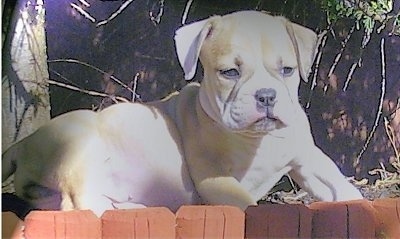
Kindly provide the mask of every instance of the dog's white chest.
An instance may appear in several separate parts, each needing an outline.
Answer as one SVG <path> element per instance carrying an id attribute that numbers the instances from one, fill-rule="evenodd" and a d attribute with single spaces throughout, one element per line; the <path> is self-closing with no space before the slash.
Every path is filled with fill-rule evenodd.
<path id="1" fill-rule="evenodd" d="M 270 137 L 265 137 L 261 142 L 254 155 L 253 161 L 247 169 L 239 168 L 233 173 L 238 176 L 242 175 L 238 179 L 241 185 L 249 191 L 255 200 L 257 200 L 266 194 L 283 175 L 287 173 L 292 169 L 289 163 L 295 156 L 294 150 L 287 143 L 285 139 L 278 139 Z"/>

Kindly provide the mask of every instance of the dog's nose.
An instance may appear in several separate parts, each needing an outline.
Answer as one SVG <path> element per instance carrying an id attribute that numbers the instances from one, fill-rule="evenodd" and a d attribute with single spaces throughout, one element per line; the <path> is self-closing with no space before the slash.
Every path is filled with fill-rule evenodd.
<path id="1" fill-rule="evenodd" d="M 276 101 L 276 90 L 271 88 L 263 88 L 256 91 L 255 98 L 258 104 L 263 107 L 269 107 L 274 105 Z"/>

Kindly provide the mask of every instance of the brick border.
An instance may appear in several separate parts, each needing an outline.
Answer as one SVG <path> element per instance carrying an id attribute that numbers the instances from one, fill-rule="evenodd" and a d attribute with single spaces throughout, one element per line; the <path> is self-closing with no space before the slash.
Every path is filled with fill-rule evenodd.
<path id="1" fill-rule="evenodd" d="M 156 208 L 114 210 L 106 211 L 101 218 L 96 217 L 90 210 L 74 211 L 31 211 L 23 222 L 12 212 L 2 212 L 2 238 L 86 238 L 144 238 L 148 239 L 163 238 L 208 238 L 229 239 L 244 238 L 248 239 L 261 238 L 383 238 L 400 238 L 400 198 L 388 198 L 372 201 L 360 200 L 341 202 L 317 202 L 308 206 L 300 205 L 289 205 L 267 204 L 249 207 L 244 213 L 236 207 L 226 206 L 183 206 L 174 214 L 166 208 Z"/>
<path id="2" fill-rule="evenodd" d="M 176 212 L 176 238 L 207 238 L 230 239 L 238 239 L 243 238 L 244 232 L 245 213 L 238 208 L 227 206 L 183 206 Z"/>
<path id="3" fill-rule="evenodd" d="M 107 211 L 101 216 L 102 226 L 102 239 L 133 238 L 137 239 L 142 238 L 162 238 L 171 239 L 175 238 L 175 216 L 172 212 L 165 208 L 151 208 L 131 210 L 113 210 Z"/>

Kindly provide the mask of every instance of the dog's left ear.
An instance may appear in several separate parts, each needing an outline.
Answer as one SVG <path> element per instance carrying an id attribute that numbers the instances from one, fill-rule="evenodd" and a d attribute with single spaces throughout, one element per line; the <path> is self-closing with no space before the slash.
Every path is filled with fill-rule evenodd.
<path id="1" fill-rule="evenodd" d="M 184 71 L 186 80 L 190 80 L 194 77 L 196 70 L 201 47 L 204 41 L 209 35 L 212 30 L 212 23 L 211 19 L 219 16 L 215 16 L 204 20 L 199 21 L 183 26 L 175 31 L 175 45 L 178 57 L 180 64 Z"/>
<path id="2" fill-rule="evenodd" d="M 308 77 L 314 60 L 317 41 L 317 36 L 315 32 L 307 28 L 292 22 L 286 20 L 286 27 L 289 35 L 292 41 L 294 46 L 299 67 L 300 74 L 303 80 L 306 82 L 308 81 Z"/>

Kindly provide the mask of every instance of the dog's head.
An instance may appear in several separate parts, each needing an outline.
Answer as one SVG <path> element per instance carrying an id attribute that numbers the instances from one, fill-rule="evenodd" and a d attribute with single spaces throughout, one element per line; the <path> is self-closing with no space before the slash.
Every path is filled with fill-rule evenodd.
<path id="1" fill-rule="evenodd" d="M 231 131 L 255 134 L 263 134 L 292 125 L 296 120 L 296 112 L 301 108 L 298 102 L 298 88 L 301 76 L 306 82 L 313 60 L 317 37 L 313 31 L 289 21 L 282 17 L 276 17 L 257 11 L 242 11 L 223 16 L 214 16 L 207 19 L 184 26 L 177 30 L 175 38 L 177 54 L 187 80 L 192 79 L 195 73 L 199 58 L 204 68 L 204 77 L 200 91 L 200 101 L 203 108 L 208 115 Z"/>

